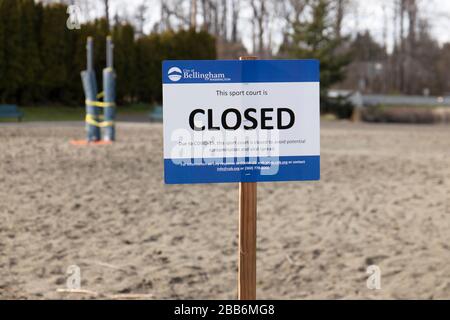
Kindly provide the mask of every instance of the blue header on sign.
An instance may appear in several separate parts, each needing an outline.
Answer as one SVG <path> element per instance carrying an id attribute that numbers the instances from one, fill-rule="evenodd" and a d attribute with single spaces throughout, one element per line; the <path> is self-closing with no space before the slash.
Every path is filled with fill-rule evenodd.
<path id="1" fill-rule="evenodd" d="M 167 60 L 163 62 L 163 84 L 194 83 L 249 83 L 272 82 L 320 82 L 319 60 L 247 60 L 243 61 L 235 60 Z"/>

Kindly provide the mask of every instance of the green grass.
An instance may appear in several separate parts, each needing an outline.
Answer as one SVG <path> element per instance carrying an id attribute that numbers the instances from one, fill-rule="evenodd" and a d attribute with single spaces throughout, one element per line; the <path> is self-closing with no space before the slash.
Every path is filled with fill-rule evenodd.
<path id="1" fill-rule="evenodd" d="M 153 105 L 149 104 L 139 103 L 136 104 L 128 105 L 124 107 L 120 107 L 120 105 L 118 109 L 118 114 L 136 114 L 144 113 L 148 114 L 153 108 Z"/>
<path id="2" fill-rule="evenodd" d="M 19 108 L 24 114 L 23 122 L 42 121 L 84 121 L 85 113 L 85 108 L 80 106 L 81 107 L 53 106 L 26 106 L 24 107 L 20 106 Z M 119 106 L 117 109 L 118 117 L 123 116 L 137 116 L 146 117 L 152 108 L 151 104 L 135 104 L 123 107 Z M 17 119 L 6 119 L 0 118 L 0 122 L 13 122 Z"/>
<path id="3" fill-rule="evenodd" d="M 69 107 L 61 106 L 56 106 L 52 107 L 46 106 L 44 107 L 23 107 L 19 108 L 24 112 L 24 117 L 23 121 L 75 121 L 82 120 L 85 114 L 84 108 Z"/>

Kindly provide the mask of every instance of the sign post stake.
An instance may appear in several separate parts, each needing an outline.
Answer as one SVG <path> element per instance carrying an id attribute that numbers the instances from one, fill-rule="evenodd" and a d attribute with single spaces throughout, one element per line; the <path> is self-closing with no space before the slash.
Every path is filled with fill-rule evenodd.
<path id="1" fill-rule="evenodd" d="M 238 300 L 256 300 L 256 244 L 257 222 L 257 182 L 241 182 L 239 185 L 239 238 L 238 281 Z M 239 60 L 256 60 L 258 57 L 249 56 L 239 57 Z"/>
<path id="2" fill-rule="evenodd" d="M 164 180 L 165 184 L 239 183 L 239 228 L 237 282 L 237 299 L 242 300 L 256 300 L 257 276 L 257 183 L 281 181 L 320 181 L 320 64 L 318 60 L 260 60 L 255 57 L 245 56 L 235 60 L 167 60 L 162 63 L 164 114 Z M 231 156 L 229 152 L 233 153 L 233 161 L 217 161 Z M 220 134 L 219 141 L 214 140 L 213 130 Z"/>

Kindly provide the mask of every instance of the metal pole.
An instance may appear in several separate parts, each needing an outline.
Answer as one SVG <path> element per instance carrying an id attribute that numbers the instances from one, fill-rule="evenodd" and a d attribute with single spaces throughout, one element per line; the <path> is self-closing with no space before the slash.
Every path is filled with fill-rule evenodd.
<path id="1" fill-rule="evenodd" d="M 107 40 L 106 46 L 107 50 L 107 68 L 113 68 L 113 62 L 114 64 L 113 57 L 113 50 L 114 46 L 112 41 L 112 37 L 108 35 Z"/>
<path id="2" fill-rule="evenodd" d="M 86 121 L 87 141 L 99 141 L 101 138 L 101 132 L 99 127 L 91 123 L 91 121 L 98 121 L 98 117 L 99 113 L 98 107 L 92 105 L 89 101 L 96 101 L 97 91 L 97 86 L 94 68 L 93 55 L 93 38 L 88 36 L 86 49 L 87 53 L 87 70 L 81 73 L 82 81 L 85 94 L 86 102 Z"/>
<path id="3" fill-rule="evenodd" d="M 88 36 L 87 41 L 86 51 L 87 55 L 87 71 L 91 72 L 92 70 L 93 72 L 93 38 Z"/>
<path id="4" fill-rule="evenodd" d="M 106 125 L 104 129 L 104 141 L 115 141 L 115 104 L 114 106 L 115 98 L 115 80 L 116 76 L 113 67 L 113 47 L 114 47 L 111 36 L 108 36 L 106 42 L 106 53 L 107 67 L 103 71 L 103 77 L 104 99 L 105 106 L 104 109 L 104 120 Z"/>

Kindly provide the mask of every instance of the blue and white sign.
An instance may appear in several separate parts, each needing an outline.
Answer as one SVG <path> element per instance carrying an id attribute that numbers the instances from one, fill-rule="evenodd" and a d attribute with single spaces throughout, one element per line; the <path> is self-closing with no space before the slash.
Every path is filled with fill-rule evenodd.
<path id="1" fill-rule="evenodd" d="M 164 165 L 165 183 L 172 184 L 282 181 L 320 180 L 320 103 L 319 62 L 315 60 L 259 60 L 197 61 L 163 61 L 163 78 Z"/>

